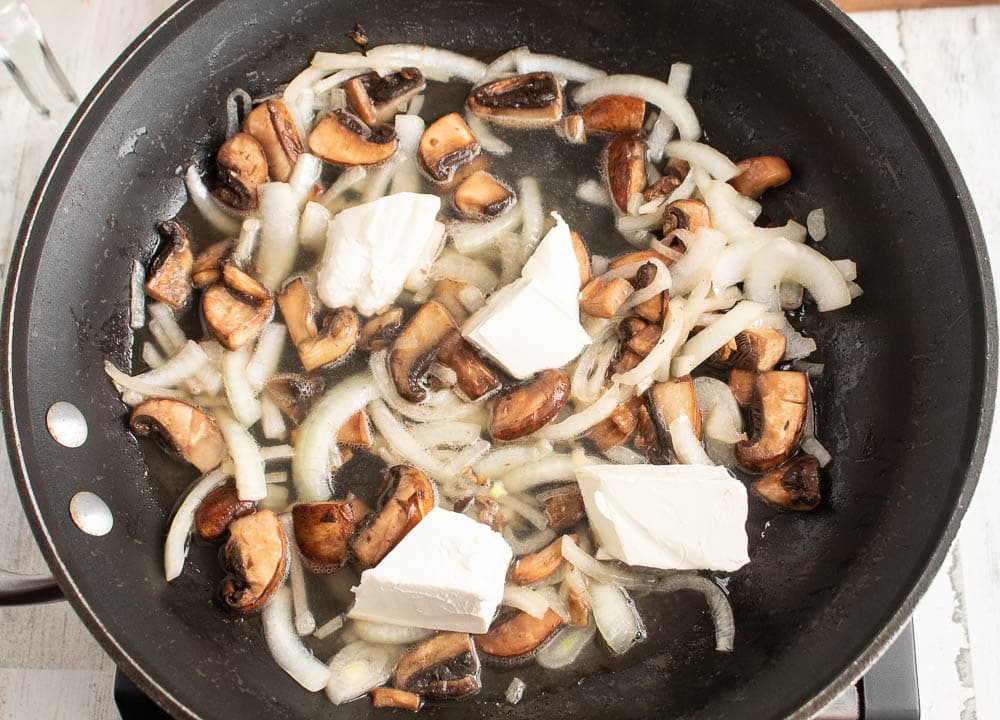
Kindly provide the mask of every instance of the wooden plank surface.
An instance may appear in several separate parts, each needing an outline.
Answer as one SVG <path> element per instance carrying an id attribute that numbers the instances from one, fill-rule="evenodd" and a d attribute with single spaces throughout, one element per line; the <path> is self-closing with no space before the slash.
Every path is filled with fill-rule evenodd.
<path id="1" fill-rule="evenodd" d="M 1000 0 L 833 0 L 837 5 L 847 12 L 917 9 L 923 9 L 951 7 L 975 6 L 997 4 Z"/>
<path id="2" fill-rule="evenodd" d="M 1000 39 L 1000 8 L 974 8 L 862 13 L 854 17 L 872 35 L 920 92 L 949 140 L 977 202 L 993 255 L 1000 258 L 1000 182 L 996 171 L 1000 156 L 992 126 L 1000 108 L 1000 72 L 996 63 Z M 1000 443 L 993 443 L 983 481 L 944 569 L 915 615 L 924 720 L 991 720 L 1000 716 L 1000 622 L 1000 525 L 994 517 L 1000 498 L 996 477 L 1000 466 Z M 40 607 L 0 609 L 0 720 L 55 718 L 62 720 L 112 720 L 118 717 L 111 700 L 112 664 L 64 603 Z M 75 87 L 82 95 L 133 36 L 170 4 L 168 0 L 29 0 Z M 0 76 L 0 149 L 9 160 L 8 172 L 0 174 L 0 276 L 5 268 L 7 252 L 39 170 L 70 112 L 63 106 L 48 123 L 35 116 L 7 76 Z M 45 567 L 21 513 L 5 461 L 0 461 L 0 507 L 6 508 L 0 536 L 0 566 L 23 572 L 41 572 Z"/>

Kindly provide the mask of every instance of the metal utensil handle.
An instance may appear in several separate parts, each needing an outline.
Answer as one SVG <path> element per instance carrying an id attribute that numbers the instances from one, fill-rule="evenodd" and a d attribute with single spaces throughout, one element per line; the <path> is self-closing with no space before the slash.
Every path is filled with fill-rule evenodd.
<path id="1" fill-rule="evenodd" d="M 0 570 L 0 606 L 31 605 L 56 601 L 65 599 L 61 590 L 54 577 L 50 575 L 26 575 Z"/>

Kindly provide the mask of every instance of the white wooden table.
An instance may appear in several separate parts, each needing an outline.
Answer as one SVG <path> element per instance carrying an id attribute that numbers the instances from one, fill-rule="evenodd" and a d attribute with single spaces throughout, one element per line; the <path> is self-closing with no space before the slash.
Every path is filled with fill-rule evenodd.
<path id="1" fill-rule="evenodd" d="M 1000 258 L 1000 147 L 994 130 L 1000 110 L 1000 8 L 980 8 L 864 13 L 853 16 L 901 68 L 937 118 L 963 170 L 978 205 L 993 258 Z M 1000 505 L 1000 440 L 991 446 L 982 482 L 946 565 L 915 614 L 923 720 L 992 720 L 1000 717 L 1000 526 L 993 513 Z M 112 701 L 113 665 L 65 603 L 33 608 L 0 609 L 0 720 L 48 718 L 55 720 L 111 720 L 119 717 Z M 82 96 L 131 39 L 170 4 L 170 0 L 28 0 L 73 84 Z M 48 123 L 37 117 L 5 74 L 0 77 L 0 157 L 7 158 L 8 171 L 0 174 L 0 275 L 37 176 L 71 111 L 63 106 Z M 22 572 L 42 572 L 46 568 L 21 512 L 4 456 L 0 463 L 0 507 L 5 508 L 0 533 L 0 566 Z"/>

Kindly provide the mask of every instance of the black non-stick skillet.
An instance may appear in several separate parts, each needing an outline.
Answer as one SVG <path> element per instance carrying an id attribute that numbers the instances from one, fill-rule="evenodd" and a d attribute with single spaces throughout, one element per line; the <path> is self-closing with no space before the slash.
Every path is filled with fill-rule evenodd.
<path id="1" fill-rule="evenodd" d="M 161 545 L 172 504 L 192 477 L 154 451 L 144 453 L 125 427 L 123 407 L 100 369 L 105 357 L 127 368 L 132 358 L 128 311 L 130 262 L 149 259 L 156 242 L 155 223 L 178 212 L 186 198 L 176 169 L 212 154 L 224 135 L 223 99 L 236 86 L 260 95 L 297 73 L 316 48 L 350 50 L 343 34 L 360 21 L 375 43 L 404 41 L 446 46 L 487 59 L 517 44 L 573 57 L 607 69 L 664 77 L 672 61 L 686 60 L 696 67 L 691 96 L 711 142 L 734 158 L 765 153 L 787 157 L 796 177 L 765 200 L 765 212 L 778 221 L 825 206 L 830 232 L 825 254 L 856 259 L 865 296 L 849 308 L 821 318 L 808 314 L 802 324 L 818 341 L 825 371 L 816 388 L 821 437 L 836 458 L 826 473 L 823 506 L 813 514 L 786 514 L 753 502 L 749 526 L 753 562 L 728 582 L 738 627 L 735 653 L 713 653 L 709 619 L 695 598 L 674 596 L 642 649 L 579 680 L 574 674 L 499 669 L 473 702 L 426 707 L 430 717 L 591 718 L 807 718 L 859 675 L 900 629 L 940 564 L 972 494 L 981 467 L 996 390 L 997 326 L 986 249 L 967 189 L 927 110 L 881 52 L 826 0 L 717 0 L 474 2 L 185 0 L 163 15 L 117 61 L 76 114 L 45 168 L 13 252 L 3 314 L 4 421 L 10 455 L 24 506 L 61 589 L 108 652 L 141 687 L 178 718 L 379 718 L 366 701 L 334 709 L 321 695 L 309 695 L 273 665 L 255 620 L 230 618 L 210 601 L 218 577 L 213 548 L 195 546 L 185 574 L 169 586 L 162 580 Z M 45 431 L 45 410 L 59 399 L 75 403 L 89 420 L 90 438 L 78 450 L 58 446 Z M 110 505 L 116 524 L 104 538 L 81 534 L 68 515 L 68 500 L 80 490 L 93 490 Z M 553 193 L 585 169 L 556 144 L 538 163 L 549 168 Z M 587 238 L 612 237 L 609 221 L 567 199 L 560 207 Z M 501 694 L 515 673 L 529 682 L 525 700 L 511 708 Z"/>

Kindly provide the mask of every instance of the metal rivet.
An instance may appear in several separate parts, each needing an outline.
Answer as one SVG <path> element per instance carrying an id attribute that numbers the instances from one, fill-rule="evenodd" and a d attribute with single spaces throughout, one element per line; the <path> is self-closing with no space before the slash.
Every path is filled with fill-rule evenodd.
<path id="1" fill-rule="evenodd" d="M 47 410 L 46 423 L 49 433 L 56 442 L 68 448 L 75 448 L 81 446 L 86 441 L 88 434 L 88 427 L 86 419 L 80 410 L 72 403 L 61 401 L 55 403 Z"/>
<path id="2" fill-rule="evenodd" d="M 114 522 L 113 514 L 107 504 L 95 493 L 87 491 L 82 491 L 75 494 L 71 499 L 69 507 L 71 518 L 80 530 L 90 535 L 99 536 L 105 535 L 112 529 Z"/>

